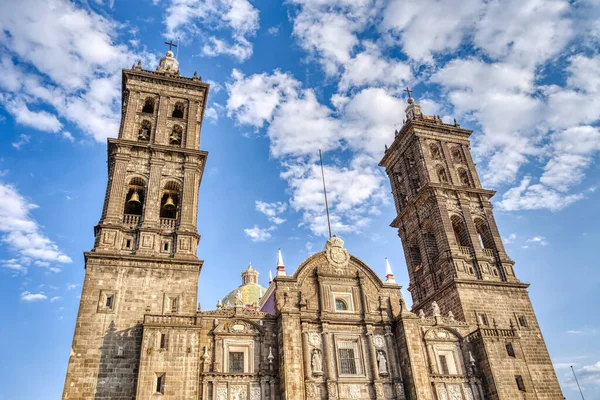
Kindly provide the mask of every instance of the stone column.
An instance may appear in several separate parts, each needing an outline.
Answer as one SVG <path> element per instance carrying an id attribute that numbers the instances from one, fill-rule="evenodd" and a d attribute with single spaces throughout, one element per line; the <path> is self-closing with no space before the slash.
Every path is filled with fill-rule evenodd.
<path id="1" fill-rule="evenodd" d="M 262 378 L 260 382 L 261 394 L 260 398 L 262 399 L 266 399 L 265 386 L 265 378 Z"/>
<path id="2" fill-rule="evenodd" d="M 167 128 L 167 119 L 169 110 L 170 96 L 160 96 L 158 102 L 158 112 L 156 125 L 154 139 L 154 143 L 161 144 L 166 144 L 168 143 L 167 139 L 168 135 Z"/>
<path id="3" fill-rule="evenodd" d="M 186 129 L 184 147 L 190 149 L 199 149 L 199 125 L 197 120 L 198 110 L 200 106 L 200 100 L 191 100 L 188 104 Z"/>
<path id="4" fill-rule="evenodd" d="M 305 375 L 305 379 L 309 381 L 312 377 L 311 354 L 309 340 L 308 324 L 303 322 L 302 326 L 303 346 L 303 352 Z"/>
<path id="5" fill-rule="evenodd" d="M 165 162 L 162 158 L 162 154 L 157 152 L 153 152 L 150 161 L 150 173 L 147 186 L 146 200 L 145 201 L 142 228 L 158 228 L 160 212 L 160 203 L 162 196 L 162 188 L 160 184 L 161 182 L 162 172 Z"/>
<path id="6" fill-rule="evenodd" d="M 275 390 L 275 379 L 276 378 L 272 377 L 270 379 L 270 387 L 269 400 L 274 400 L 276 399 Z"/>
<path id="7" fill-rule="evenodd" d="M 198 190 L 198 186 L 197 182 L 198 178 L 198 164 L 193 160 L 186 160 L 184 167 L 184 178 L 180 201 L 181 207 L 180 214 L 179 229 L 188 232 L 196 232 L 195 224 L 196 222 L 193 218 L 195 209 L 197 208 L 196 201 L 196 193 Z"/>
<path id="8" fill-rule="evenodd" d="M 112 155 L 114 162 L 111 176 L 109 176 L 109 183 L 107 186 L 108 193 L 105 201 L 107 202 L 106 211 L 101 223 L 106 224 L 121 224 L 123 220 L 124 203 L 126 194 L 126 183 L 125 181 L 128 163 L 131 156 L 125 154 L 117 153 Z M 112 151 L 117 151 L 115 146 Z"/>
<path id="9" fill-rule="evenodd" d="M 373 380 L 375 381 L 379 380 L 379 370 L 377 360 L 377 353 L 376 348 L 374 342 L 374 336 L 371 330 L 372 328 L 368 326 L 368 331 L 367 335 L 368 339 L 368 345 L 370 356 L 371 367 Z"/>

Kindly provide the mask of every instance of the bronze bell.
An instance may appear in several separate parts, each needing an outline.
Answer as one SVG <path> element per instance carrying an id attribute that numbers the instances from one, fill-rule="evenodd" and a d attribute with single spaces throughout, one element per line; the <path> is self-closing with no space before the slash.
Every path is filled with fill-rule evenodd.
<path id="1" fill-rule="evenodd" d="M 170 193 L 164 205 L 163 204 L 163 208 L 168 210 L 172 210 L 176 208 L 176 206 Z"/>
<path id="2" fill-rule="evenodd" d="M 179 142 L 179 137 L 177 135 L 173 134 L 170 137 L 170 142 L 174 144 L 178 144 Z"/>
<path id="3" fill-rule="evenodd" d="M 141 204 L 137 190 L 136 189 L 128 201 L 128 204 L 131 206 L 136 206 Z"/>

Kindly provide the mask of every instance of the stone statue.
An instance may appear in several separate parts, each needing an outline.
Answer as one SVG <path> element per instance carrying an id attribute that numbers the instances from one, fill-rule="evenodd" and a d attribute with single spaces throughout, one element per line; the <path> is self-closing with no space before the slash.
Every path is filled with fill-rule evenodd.
<path id="1" fill-rule="evenodd" d="M 431 305 L 433 314 L 433 316 L 437 316 L 435 317 L 441 316 L 441 312 L 439 307 L 437 303 L 438 302 L 433 301 Z"/>
<path id="2" fill-rule="evenodd" d="M 378 364 L 379 368 L 379 374 L 382 375 L 386 375 L 388 374 L 387 365 L 387 361 L 385 357 L 385 355 L 383 351 L 379 351 L 377 357 Z"/>
<path id="3" fill-rule="evenodd" d="M 425 314 L 423 309 L 420 309 L 418 315 L 421 319 L 425 319 Z"/>
<path id="4" fill-rule="evenodd" d="M 322 360 L 321 355 L 319 350 L 315 349 L 314 349 L 312 353 L 312 358 L 311 363 L 312 371 L 314 374 L 318 374 L 322 373 Z"/>
<path id="5" fill-rule="evenodd" d="M 236 300 L 236 305 L 243 305 L 242 299 L 242 295 L 241 291 L 238 291 L 235 296 Z"/>

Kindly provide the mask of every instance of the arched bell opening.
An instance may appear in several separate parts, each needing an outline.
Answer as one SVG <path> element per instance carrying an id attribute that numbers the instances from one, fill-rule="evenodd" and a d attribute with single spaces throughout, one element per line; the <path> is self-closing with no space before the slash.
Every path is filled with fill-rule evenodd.
<path id="1" fill-rule="evenodd" d="M 464 222 L 462 218 L 457 215 L 453 215 L 451 218 L 452 227 L 454 232 L 455 239 L 458 246 L 471 248 L 468 231 Z"/>
<path id="2" fill-rule="evenodd" d="M 169 143 L 172 145 L 180 145 L 182 141 L 183 133 L 183 128 L 179 125 L 175 125 L 172 129 L 171 133 L 169 137 Z"/>
<path id="3" fill-rule="evenodd" d="M 183 103 L 179 102 L 177 102 L 174 106 L 172 114 L 172 118 L 176 118 L 181 119 L 184 117 L 184 110 L 185 108 Z"/>
<path id="4" fill-rule="evenodd" d="M 176 219 L 178 218 L 179 212 L 180 190 L 179 184 L 175 182 L 168 182 L 164 187 L 161 198 L 160 209 L 161 226 L 169 228 L 174 228 Z"/>
<path id="5" fill-rule="evenodd" d="M 152 128 L 152 123 L 148 120 L 143 120 L 140 125 L 140 129 L 138 131 L 138 140 L 141 141 L 149 141 L 150 139 Z"/>
<path id="6" fill-rule="evenodd" d="M 145 183 L 143 179 L 137 177 L 131 179 L 128 188 L 124 206 L 124 224 L 134 227 L 138 225 L 143 214 L 145 198 Z"/>
<path id="7" fill-rule="evenodd" d="M 145 99 L 143 108 L 142 109 L 142 113 L 153 114 L 154 112 L 155 101 L 154 100 L 152 97 L 149 97 Z"/>
<path id="8" fill-rule="evenodd" d="M 481 218 L 475 218 L 474 222 L 478 235 L 480 243 L 482 249 L 486 249 L 493 250 L 495 249 L 495 244 L 490 230 L 486 222 Z"/>

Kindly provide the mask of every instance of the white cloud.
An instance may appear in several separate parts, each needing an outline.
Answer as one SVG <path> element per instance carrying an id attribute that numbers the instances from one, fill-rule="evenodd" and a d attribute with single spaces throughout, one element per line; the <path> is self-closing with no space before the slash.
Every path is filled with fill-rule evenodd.
<path id="1" fill-rule="evenodd" d="M 400 87 L 413 77 L 409 65 L 403 62 L 386 58 L 382 55 L 378 46 L 371 42 L 362 43 L 366 49 L 345 62 L 342 75 L 338 86 L 340 90 L 344 91 L 351 87 L 374 86 L 385 86 Z"/>
<path id="2" fill-rule="evenodd" d="M 27 263 L 28 265 L 31 261 L 69 263 L 73 261 L 66 255 L 62 252 L 56 244 L 44 235 L 40 226 L 31 215 L 30 211 L 38 207 L 38 206 L 27 201 L 17 190 L 14 186 L 0 183 L 0 196 L 3 200 L 0 204 L 0 241 L 10 246 L 20 257 L 20 264 Z"/>
<path id="3" fill-rule="evenodd" d="M 113 43 L 121 26 L 116 22 L 66 0 L 24 0 L 18 7 L 6 2 L 0 3 L 0 44 L 9 51 L 0 60 L 3 70 L 0 85 L 4 92 L 0 94 L 0 103 L 13 115 L 18 123 L 51 132 L 59 132 L 64 124 L 58 118 L 65 119 L 75 124 L 82 131 L 100 141 L 117 134 L 120 103 L 120 80 L 121 68 L 131 65 L 138 58 L 148 61 L 155 58 L 147 54 L 131 52 L 126 46 Z M 71 134 L 62 134 L 68 140 Z"/>
<path id="4" fill-rule="evenodd" d="M 254 242 L 262 242 L 266 241 L 272 237 L 271 231 L 275 229 L 274 225 L 268 228 L 260 228 L 256 225 L 252 228 L 248 228 L 244 229 L 246 236 L 250 238 Z"/>
<path id="5" fill-rule="evenodd" d="M 230 95 L 227 105 L 229 115 L 239 123 L 259 128 L 265 126 L 270 142 L 270 151 L 283 165 L 281 177 L 287 180 L 291 195 L 290 203 L 294 210 L 302 212 L 304 224 L 316 234 L 325 235 L 327 225 L 324 209 L 320 168 L 316 163 L 318 151 L 350 150 L 352 154 L 348 162 L 342 163 L 334 160 L 335 165 L 326 165 L 325 169 L 334 231 L 340 233 L 367 225 L 371 215 L 376 213 L 379 206 L 387 201 L 384 190 L 385 175 L 376 165 L 385 143 L 390 143 L 393 138 L 394 125 L 398 123 L 398 111 L 403 106 L 400 100 L 392 96 L 384 88 L 367 88 L 350 96 L 336 95 L 332 98 L 334 109 L 320 103 L 312 90 L 301 88 L 300 83 L 291 76 L 277 71 L 270 75 L 258 74 L 247 77 L 234 70 L 231 82 L 226 85 Z M 377 103 L 376 109 L 370 106 Z"/>
<path id="6" fill-rule="evenodd" d="M 276 202 L 270 203 L 259 201 L 255 201 L 255 206 L 256 210 L 262 213 L 267 216 L 270 221 L 278 225 L 283 223 L 287 221 L 279 216 L 287 210 L 287 203 L 281 202 Z"/>
<path id="7" fill-rule="evenodd" d="M 22 301 L 29 302 L 34 302 L 42 300 L 46 300 L 48 297 L 42 293 L 32 293 L 28 291 L 25 291 L 21 293 L 20 297 Z"/>
<path id="8" fill-rule="evenodd" d="M 185 41 L 189 41 L 194 37 L 202 34 L 207 31 L 212 33 L 204 40 L 205 44 L 202 49 L 203 54 L 209 56 L 215 56 L 223 54 L 232 56 L 238 60 L 243 61 L 249 58 L 253 53 L 252 45 L 248 38 L 254 36 L 259 26 L 259 13 L 248 0 L 171 0 L 166 12 L 164 21 L 166 26 L 166 36 L 172 38 L 179 37 Z M 231 31 L 231 38 L 225 39 L 212 34 L 224 30 Z"/>
<path id="9" fill-rule="evenodd" d="M 50 302 L 54 302 L 59 300 L 62 298 L 59 296 L 55 296 L 51 298 L 50 297 Z"/>
<path id="10" fill-rule="evenodd" d="M 16 142 L 12 143 L 12 146 L 18 150 L 24 145 L 30 142 L 31 137 L 30 136 L 25 134 L 21 134 Z"/>
<path id="11" fill-rule="evenodd" d="M 557 191 L 540 184 L 531 184 L 532 178 L 526 175 L 522 180 L 519 186 L 514 187 L 506 191 L 498 205 L 501 209 L 508 211 L 546 209 L 557 211 L 583 198 L 582 194 L 563 195 Z"/>
<path id="12" fill-rule="evenodd" d="M 483 0 L 453 0 L 440 2 L 436 0 L 423 0 L 415 2 L 400 0 L 393 0 L 388 3 L 383 13 L 382 30 L 389 31 L 395 36 L 401 45 L 404 52 L 413 59 L 426 62 L 432 61 L 434 53 L 446 52 L 457 49 L 466 33 L 472 30 L 472 24 L 477 18 L 483 7 Z"/>
<path id="13" fill-rule="evenodd" d="M 545 238 L 546 237 L 539 236 L 535 236 L 525 241 L 528 243 L 535 244 L 533 245 L 547 246 L 548 244 L 548 243 Z"/>
<path id="14" fill-rule="evenodd" d="M 27 267 L 23 265 L 24 264 L 15 259 L 10 259 L 8 260 L 1 260 L 0 262 L 0 266 L 9 270 L 12 271 L 18 275 L 19 274 L 23 274 L 23 275 L 27 274 Z"/>
<path id="15" fill-rule="evenodd" d="M 66 284 L 66 287 L 68 291 L 75 289 L 81 285 L 79 284 Z"/>
<path id="16" fill-rule="evenodd" d="M 504 243 L 506 244 L 510 244 L 514 242 L 517 237 L 518 236 L 514 233 L 511 233 L 508 237 L 504 237 L 502 238 Z"/>
<path id="17" fill-rule="evenodd" d="M 7 111 L 12 114 L 17 122 L 25 126 L 31 127 L 42 131 L 46 131 L 55 133 L 61 131 L 62 125 L 56 116 L 45 111 L 31 111 L 23 101 L 11 101 L 6 104 Z"/>

